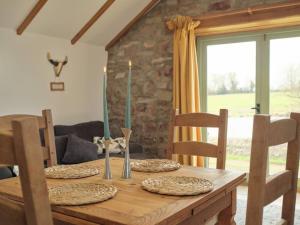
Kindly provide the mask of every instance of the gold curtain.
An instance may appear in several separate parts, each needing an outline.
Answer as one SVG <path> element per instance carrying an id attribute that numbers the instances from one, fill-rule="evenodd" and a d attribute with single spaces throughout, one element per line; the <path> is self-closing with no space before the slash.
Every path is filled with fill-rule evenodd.
<path id="1" fill-rule="evenodd" d="M 193 21 L 191 17 L 183 16 L 179 16 L 167 22 L 168 29 L 174 32 L 173 39 L 173 108 L 178 109 L 180 114 L 196 112 L 200 112 L 200 102 L 199 83 L 197 59 L 195 32 L 195 28 L 201 23 L 198 21 Z M 201 128 L 191 128 L 183 127 L 183 128 L 175 130 L 175 140 L 190 141 L 201 141 Z M 181 163 L 186 165 L 201 166 L 205 165 L 203 157 L 180 155 L 175 158 Z"/>

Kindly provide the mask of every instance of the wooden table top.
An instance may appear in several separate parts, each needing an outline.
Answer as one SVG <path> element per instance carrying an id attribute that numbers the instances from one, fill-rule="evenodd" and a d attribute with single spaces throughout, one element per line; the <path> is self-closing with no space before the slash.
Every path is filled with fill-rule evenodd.
<path id="1" fill-rule="evenodd" d="M 123 159 L 117 158 L 111 158 L 111 167 L 113 179 L 111 181 L 103 180 L 103 176 L 104 160 L 100 160 L 88 162 L 88 164 L 98 165 L 101 169 L 100 175 L 87 178 L 67 180 L 55 179 L 47 179 L 48 186 L 53 186 L 66 183 L 91 182 L 105 182 L 113 184 L 118 187 L 118 193 L 114 198 L 101 203 L 82 206 L 75 206 L 71 207 L 61 206 L 53 206 L 53 211 L 66 215 L 96 223 L 115 224 L 140 224 L 144 225 L 157 224 L 164 224 L 168 223 L 173 224 L 182 221 L 192 215 L 194 210 L 201 205 L 220 194 L 224 193 L 224 195 L 238 186 L 245 178 L 245 174 L 243 173 L 220 170 L 213 169 L 197 168 L 185 166 L 176 171 L 161 173 L 145 173 L 132 171 L 132 179 L 128 180 L 120 179 L 121 175 L 123 163 Z M 140 184 L 146 178 L 153 177 L 163 175 L 180 175 L 200 177 L 210 179 L 214 184 L 214 191 L 203 195 L 184 197 L 160 195 L 148 192 L 142 189 Z M 19 179 L 17 177 L 0 181 L 0 194 L 8 197 L 16 201 L 22 201 L 22 196 Z"/>

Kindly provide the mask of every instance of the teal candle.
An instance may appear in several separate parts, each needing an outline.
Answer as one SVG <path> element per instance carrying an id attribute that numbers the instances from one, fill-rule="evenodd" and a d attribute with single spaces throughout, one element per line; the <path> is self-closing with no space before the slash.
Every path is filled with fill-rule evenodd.
<path id="1" fill-rule="evenodd" d="M 125 111 L 125 128 L 127 128 L 131 129 L 131 75 L 132 77 L 131 70 L 131 61 L 129 61 L 129 71 L 128 75 L 127 90 L 126 106 Z"/>
<path id="2" fill-rule="evenodd" d="M 105 139 L 109 139 L 110 137 L 109 120 L 108 115 L 107 98 L 106 93 L 107 82 L 106 67 L 104 67 L 104 71 L 103 84 L 103 110 L 104 126 L 104 137 Z"/>

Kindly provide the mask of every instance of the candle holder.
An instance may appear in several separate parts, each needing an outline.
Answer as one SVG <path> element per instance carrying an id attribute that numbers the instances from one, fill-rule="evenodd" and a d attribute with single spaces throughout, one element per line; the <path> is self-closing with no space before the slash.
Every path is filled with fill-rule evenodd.
<path id="1" fill-rule="evenodd" d="M 110 166 L 109 151 L 109 146 L 111 143 L 112 142 L 108 139 L 109 140 L 104 140 L 105 152 L 105 168 L 104 179 L 112 179 L 111 169 Z"/>
<path id="2" fill-rule="evenodd" d="M 122 176 L 123 179 L 130 179 L 131 177 L 131 169 L 130 160 L 129 145 L 129 141 L 132 131 L 130 128 L 121 128 L 123 134 L 126 142 L 126 147 L 125 151 L 124 162 Z"/>

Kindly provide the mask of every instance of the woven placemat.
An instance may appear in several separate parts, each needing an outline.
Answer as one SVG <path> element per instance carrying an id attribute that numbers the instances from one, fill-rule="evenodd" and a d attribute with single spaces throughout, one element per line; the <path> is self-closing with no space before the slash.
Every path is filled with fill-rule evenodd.
<path id="1" fill-rule="evenodd" d="M 76 184 L 67 184 L 59 186 L 49 188 L 49 197 L 51 204 L 56 205 L 65 205 L 70 206 L 90 204 L 104 201 L 111 198 L 115 196 L 117 192 L 117 188 L 115 186 L 102 183 L 78 183 Z"/>
<path id="2" fill-rule="evenodd" d="M 131 162 L 131 166 L 132 170 L 142 172 L 164 172 L 176 170 L 180 168 L 181 166 L 180 164 L 174 161 L 163 159 L 147 159 L 145 160 L 136 160 Z"/>
<path id="3" fill-rule="evenodd" d="M 66 179 L 74 179 L 87 177 L 92 176 L 99 174 L 99 168 L 96 167 L 91 165 L 81 164 L 76 164 L 74 165 L 62 165 L 50 167 L 45 169 L 45 173 L 47 178 Z"/>
<path id="4" fill-rule="evenodd" d="M 147 179 L 142 182 L 142 188 L 148 191 L 160 194 L 169 195 L 196 195 L 205 193 L 209 192 L 214 189 L 213 188 L 213 184 L 209 180 L 201 178 L 194 177 L 180 176 L 160 176 L 162 177 L 150 178 Z"/>

